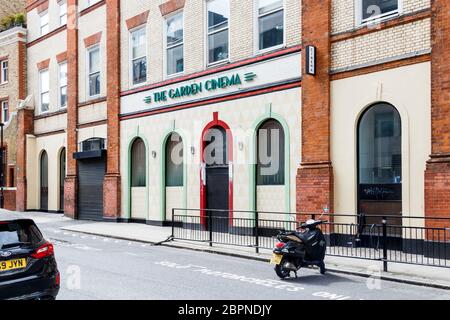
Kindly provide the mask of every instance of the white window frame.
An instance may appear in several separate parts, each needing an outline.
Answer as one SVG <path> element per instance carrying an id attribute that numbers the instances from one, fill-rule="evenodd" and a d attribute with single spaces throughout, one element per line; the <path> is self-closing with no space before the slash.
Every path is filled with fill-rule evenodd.
<path id="1" fill-rule="evenodd" d="M 86 8 L 87 8 L 101 1 L 102 0 L 87 0 L 86 4 Z"/>
<path id="2" fill-rule="evenodd" d="M 2 59 L 4 60 L 0 60 L 0 84 L 5 84 L 9 82 L 9 63 L 8 59 Z M 4 75 L 6 71 L 6 78 Z M 6 66 L 5 68 L 5 64 L 6 62 Z"/>
<path id="3" fill-rule="evenodd" d="M 50 110 L 50 75 L 49 68 L 45 69 L 39 70 L 39 111 L 41 114 L 48 113 Z M 42 90 L 42 74 L 45 72 L 47 72 L 48 76 L 48 91 L 44 92 Z M 48 93 L 49 97 L 49 103 L 48 110 L 42 110 L 42 95 L 46 93 Z"/>
<path id="4" fill-rule="evenodd" d="M 144 85 L 149 82 L 148 81 L 148 69 L 149 71 L 148 64 L 148 41 L 147 24 L 140 26 L 129 31 L 129 68 L 130 70 L 129 75 L 130 87 L 138 87 Z M 145 33 L 145 37 L 146 41 L 145 46 L 145 56 L 140 56 L 142 57 L 133 58 L 133 48 L 132 37 L 133 33 L 138 32 L 143 30 Z M 143 58 L 144 57 L 146 58 L 147 65 L 146 80 L 146 81 L 135 84 L 133 74 L 134 70 L 133 65 L 133 61 L 136 60 Z"/>
<path id="5" fill-rule="evenodd" d="M 45 11 L 39 14 L 40 20 L 40 36 L 43 36 L 49 33 L 50 32 L 49 21 L 49 14 L 48 10 L 45 10 Z M 47 23 L 43 25 L 42 22 L 42 20 L 44 16 L 47 16 Z M 43 28 L 46 27 L 47 29 L 47 31 L 45 32 L 43 32 Z"/>
<path id="6" fill-rule="evenodd" d="M 8 123 L 10 119 L 9 114 L 9 100 L 7 99 L 1 101 L 1 117 L 2 123 Z M 8 118 L 5 122 L 5 111 L 6 109 L 8 116 Z M 5 105 L 7 106 L 5 109 Z"/>
<path id="7" fill-rule="evenodd" d="M 275 46 L 260 50 L 259 47 L 259 17 L 260 19 L 259 10 L 259 0 L 254 0 L 253 3 L 254 9 L 253 7 L 254 20 L 253 18 L 254 24 L 254 51 L 255 55 L 258 55 L 281 49 L 286 47 L 286 35 L 287 31 L 286 29 L 287 25 L 286 20 L 286 13 L 287 9 L 286 4 L 286 0 L 283 0 L 283 43 Z M 274 10 L 264 14 L 264 16 L 271 14 L 282 9 L 277 9 L 279 10 Z"/>
<path id="8" fill-rule="evenodd" d="M 66 25 L 67 23 L 68 10 L 67 9 L 67 2 L 66 0 L 62 0 L 58 2 L 59 8 L 59 18 L 60 26 Z M 62 11 L 63 6 L 65 6 L 65 11 Z M 63 21 L 63 17 L 64 19 L 66 21 Z"/>
<path id="9" fill-rule="evenodd" d="M 67 86 L 68 78 L 68 65 L 67 61 L 64 61 L 58 64 L 58 105 L 60 109 L 64 109 L 67 108 L 68 90 L 67 92 L 68 84 Z M 61 66 L 64 65 L 66 66 L 66 85 L 64 86 L 60 83 L 62 83 L 61 78 Z M 61 89 L 64 87 L 66 87 L 66 105 L 61 105 Z"/>
<path id="10" fill-rule="evenodd" d="M 358 27 L 381 22 L 398 16 L 402 14 L 403 10 L 403 0 L 397 0 L 398 2 L 398 6 L 397 10 L 396 10 L 389 12 L 376 16 L 362 20 L 362 0 L 355 0 L 355 8 L 356 26 Z"/>
<path id="11" fill-rule="evenodd" d="M 231 31 L 230 33 L 231 25 L 231 5 L 230 0 L 225 0 L 228 1 L 228 26 L 219 30 L 209 33 L 208 8 L 208 3 L 213 0 L 206 0 L 204 8 L 205 17 L 205 23 L 204 27 L 205 33 L 205 55 L 204 57 L 206 66 L 209 67 L 225 64 L 231 61 Z M 209 36 L 216 33 L 220 32 L 228 28 L 228 58 L 220 60 L 215 62 L 209 63 Z"/>
<path id="12" fill-rule="evenodd" d="M 185 52 L 186 54 L 185 45 L 185 17 L 184 12 L 183 10 L 179 10 L 177 11 L 164 17 L 163 25 L 164 35 L 164 50 L 165 52 L 163 56 L 164 58 L 164 76 L 166 79 L 170 78 L 174 78 L 184 74 L 186 69 L 185 58 Z M 183 70 L 184 71 L 168 75 L 167 71 L 168 67 L 168 49 L 170 49 L 167 45 L 167 38 L 168 20 L 178 15 L 182 15 L 183 19 L 183 41 L 179 44 L 175 46 L 170 47 L 173 48 L 182 45 L 183 47 Z"/>
<path id="13" fill-rule="evenodd" d="M 102 76 L 102 60 L 101 49 L 100 44 L 96 44 L 88 48 L 86 48 L 86 94 L 87 100 L 91 100 L 97 98 L 101 96 Z M 89 60 L 89 56 L 90 52 L 98 49 L 99 53 L 99 69 L 98 74 L 99 72 L 100 86 L 100 91 L 98 94 L 94 95 L 90 95 L 90 76 L 93 74 L 98 73 L 96 72 L 91 73 L 90 71 Z"/>

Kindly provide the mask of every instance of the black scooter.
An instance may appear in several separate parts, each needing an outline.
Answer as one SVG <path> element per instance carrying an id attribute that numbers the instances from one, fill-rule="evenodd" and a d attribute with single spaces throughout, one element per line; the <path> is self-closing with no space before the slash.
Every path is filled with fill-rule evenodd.
<path id="1" fill-rule="evenodd" d="M 309 220 L 297 229 L 302 231 L 286 232 L 281 231 L 277 236 L 278 241 L 273 251 L 273 256 L 271 260 L 271 264 L 275 264 L 275 273 L 282 279 L 289 277 L 291 272 L 294 272 L 296 277 L 300 268 L 310 266 L 318 266 L 321 274 L 325 274 L 326 270 L 324 261 L 326 249 L 326 242 L 322 231 L 317 227 L 325 222 L 321 220 Z"/>

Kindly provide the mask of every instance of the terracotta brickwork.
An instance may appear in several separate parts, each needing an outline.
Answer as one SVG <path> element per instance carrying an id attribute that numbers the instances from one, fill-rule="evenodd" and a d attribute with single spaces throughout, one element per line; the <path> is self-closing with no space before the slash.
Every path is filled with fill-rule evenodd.
<path id="1" fill-rule="evenodd" d="M 120 68 L 116 67 L 120 64 L 120 0 L 107 1 L 107 76 L 107 125 L 108 129 L 107 150 L 107 172 L 104 181 L 104 216 L 107 218 L 119 217 L 121 212 L 120 205 L 121 201 L 120 182 L 120 122 L 119 118 L 120 110 Z"/>
<path id="2" fill-rule="evenodd" d="M 164 16 L 176 11 L 184 7 L 185 3 L 185 0 L 170 0 L 160 5 L 159 7 L 162 15 Z"/>
<path id="3" fill-rule="evenodd" d="M 446 0 L 436 0 L 432 2 L 432 28 L 431 37 L 432 50 L 431 59 L 431 109 L 432 132 L 432 154 L 428 162 L 425 177 L 425 215 L 431 217 L 441 216 L 450 217 L 450 62 L 450 2 Z M 435 227 L 442 226 L 449 227 L 444 222 L 436 220 L 430 220 L 429 225 Z"/>
<path id="4" fill-rule="evenodd" d="M 330 20 L 331 4 L 329 0 L 303 0 L 302 5 L 302 30 L 303 46 L 314 45 L 317 49 L 317 68 L 315 76 L 307 75 L 303 65 L 302 94 L 302 162 L 298 171 L 297 182 L 297 211 L 302 213 L 319 212 L 326 207 L 332 212 L 333 208 L 333 177 L 330 159 L 330 78 L 329 74 L 330 58 Z M 303 49 L 302 60 L 306 62 L 306 50 Z"/>
<path id="5" fill-rule="evenodd" d="M 17 183 L 16 200 L 16 210 L 21 211 L 25 211 L 27 208 L 27 174 L 26 165 L 27 153 L 26 134 L 33 134 L 34 130 L 34 110 L 24 108 L 17 111 L 19 112 L 17 114 L 18 119 L 17 142 L 17 161 L 16 165 L 17 169 L 16 178 Z"/>
<path id="6" fill-rule="evenodd" d="M 129 30 L 137 27 L 146 23 L 148 19 L 149 14 L 149 10 L 146 11 L 140 14 L 126 20 L 127 27 Z"/>
<path id="7" fill-rule="evenodd" d="M 64 186 L 64 207 L 65 215 L 76 219 L 76 208 L 77 204 L 76 197 L 77 175 L 77 164 L 75 159 L 73 159 L 73 153 L 77 152 L 77 132 L 78 112 L 77 108 L 78 102 L 78 28 L 69 28 L 67 31 L 67 39 L 68 83 L 67 121 L 67 159 L 66 161 L 67 175 Z M 69 13 L 68 19 L 76 22 L 76 12 L 73 11 Z M 68 7 L 77 5 L 79 1 L 75 0 L 68 0 Z"/>

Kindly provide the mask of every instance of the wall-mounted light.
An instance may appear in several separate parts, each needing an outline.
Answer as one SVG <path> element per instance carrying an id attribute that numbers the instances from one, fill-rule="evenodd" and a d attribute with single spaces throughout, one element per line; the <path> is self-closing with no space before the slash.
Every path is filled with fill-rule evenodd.
<path id="1" fill-rule="evenodd" d="M 156 151 L 152 151 L 152 157 L 155 158 L 156 158 L 157 154 Z"/>
<path id="2" fill-rule="evenodd" d="M 191 146 L 191 154 L 194 155 L 195 153 L 195 147 L 193 146 Z"/>

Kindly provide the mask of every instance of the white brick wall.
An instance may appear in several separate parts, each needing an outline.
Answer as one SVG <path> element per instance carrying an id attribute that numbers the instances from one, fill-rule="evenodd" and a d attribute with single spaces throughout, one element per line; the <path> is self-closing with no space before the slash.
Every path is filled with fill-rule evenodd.
<path id="1" fill-rule="evenodd" d="M 356 2 L 361 0 L 332 0 L 332 21 L 331 25 L 333 34 L 352 30 L 359 27 L 356 25 L 355 10 Z M 402 9 L 402 14 L 408 14 L 413 12 L 422 10 L 430 7 L 430 0 L 400 0 Z"/>
<path id="2" fill-rule="evenodd" d="M 87 75 L 87 49 L 85 46 L 84 39 L 97 33 L 102 32 L 101 40 L 99 44 L 100 48 L 101 78 L 100 94 L 99 97 L 106 97 L 106 91 L 107 76 L 106 71 L 106 40 L 107 36 L 106 31 L 106 7 L 105 5 L 79 18 L 78 48 L 79 52 L 78 71 L 79 69 L 79 102 L 82 103 L 89 99 L 87 95 L 88 82 Z"/>
<path id="3" fill-rule="evenodd" d="M 332 70 L 340 69 L 370 63 L 375 63 L 382 60 L 396 57 L 430 49 L 430 19 L 424 19 L 407 24 L 375 32 L 362 36 L 335 43 L 332 46 Z"/>
<path id="4" fill-rule="evenodd" d="M 27 53 L 27 79 L 28 87 L 27 85 L 28 94 L 33 94 L 35 105 L 35 113 L 40 115 L 39 96 L 39 72 L 37 64 L 42 61 L 50 58 L 49 72 L 50 80 L 50 99 L 49 112 L 53 112 L 58 110 L 58 87 L 59 77 L 58 64 L 56 59 L 56 55 L 67 50 L 66 43 L 67 43 L 66 30 L 54 36 L 50 39 L 40 42 L 28 48 Z"/>
<path id="5" fill-rule="evenodd" d="M 130 89 L 129 52 L 129 32 L 126 26 L 126 20 L 148 10 L 150 11 L 147 27 L 148 51 L 148 80 L 147 84 L 156 83 L 164 80 L 165 57 L 164 44 L 164 31 L 165 21 L 160 12 L 159 5 L 167 0 L 155 0 L 129 1 L 122 0 L 121 28 L 122 32 L 121 42 L 122 70 L 122 90 Z M 184 8 L 185 30 L 184 36 L 185 70 L 184 74 L 189 74 L 201 71 L 206 68 L 206 35 L 205 31 L 206 21 L 205 0 L 187 0 Z M 251 58 L 255 53 L 255 29 L 257 25 L 255 19 L 255 0 L 230 0 L 230 62 Z M 286 15 L 286 46 L 292 46 L 301 44 L 301 1 L 295 0 L 285 0 Z"/>

